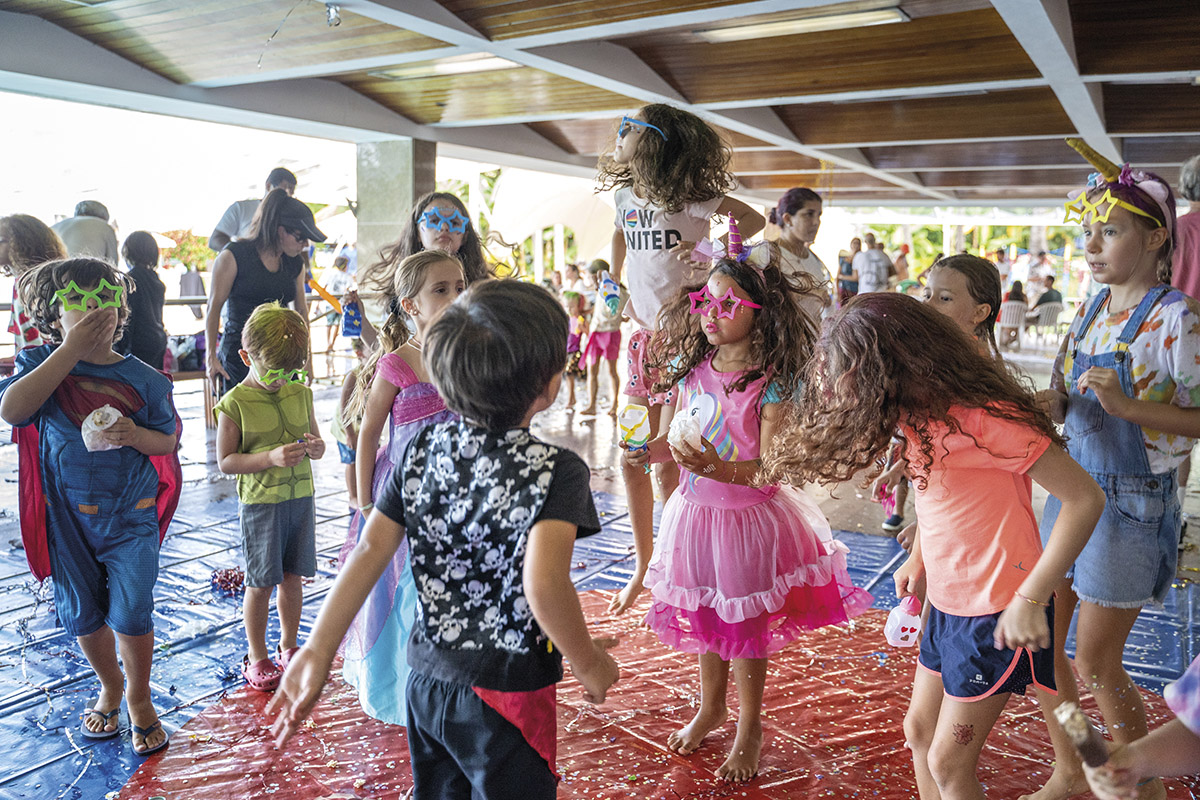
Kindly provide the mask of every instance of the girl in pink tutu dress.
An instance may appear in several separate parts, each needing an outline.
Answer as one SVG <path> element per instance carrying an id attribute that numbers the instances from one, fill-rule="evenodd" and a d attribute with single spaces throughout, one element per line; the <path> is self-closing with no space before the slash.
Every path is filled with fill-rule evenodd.
<path id="1" fill-rule="evenodd" d="M 379 349 L 363 364 L 347 416 L 362 416 L 356 463 L 360 512 L 354 515 L 340 558 L 343 562 L 357 543 L 374 500 L 387 482 L 413 436 L 425 426 L 453 418 L 424 369 L 421 351 L 424 331 L 440 311 L 465 290 L 464 272 L 458 259 L 439 250 L 425 250 L 410 256 L 397 265 L 388 317 L 379 333 Z M 406 544 L 401 544 L 349 629 L 343 647 L 343 678 L 358 690 L 361 708 L 369 715 L 387 723 L 404 725 L 406 721 L 405 688 L 409 671 L 405 651 L 415 618 L 417 595 Z M 380 448 L 380 437 L 386 427 L 389 433 L 386 445 Z"/>
<path id="2" fill-rule="evenodd" d="M 731 661 L 739 700 L 737 732 L 731 752 L 715 774 L 730 781 L 745 781 L 756 775 L 762 743 L 761 710 L 768 658 L 805 630 L 845 622 L 871 605 L 871 595 L 852 585 L 846 571 L 845 547 L 832 539 L 830 527 L 814 500 L 795 487 L 753 485 L 763 453 L 782 418 L 784 405 L 799 390 L 799 374 L 815 340 L 813 322 L 800 310 L 799 299 L 817 288 L 809 275 L 786 278 L 778 268 L 778 248 L 764 243 L 746 252 L 733 245 L 729 257 L 716 261 L 705 285 L 686 292 L 659 317 L 671 351 L 650 354 L 662 367 L 664 388 L 679 383 L 676 417 L 695 420 L 703 437 L 698 447 L 679 438 L 678 420 L 669 435 L 652 440 L 645 451 L 626 451 L 625 458 L 634 465 L 673 459 L 683 468 L 679 487 L 666 504 L 645 584 L 654 598 L 646 621 L 663 641 L 677 650 L 699 654 L 702 700 L 694 719 L 667 739 L 669 749 L 686 756 L 696 751 L 707 734 L 725 723 L 727 686 Z"/>

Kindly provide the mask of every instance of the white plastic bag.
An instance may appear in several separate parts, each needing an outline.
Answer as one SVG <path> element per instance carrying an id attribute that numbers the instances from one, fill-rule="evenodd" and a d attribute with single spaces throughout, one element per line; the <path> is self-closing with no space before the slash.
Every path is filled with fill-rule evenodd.
<path id="1" fill-rule="evenodd" d="M 117 449 L 120 445 L 111 444 L 103 440 L 101 434 L 122 417 L 121 413 L 110 405 L 105 405 L 90 413 L 82 423 L 81 430 L 85 447 L 89 452 L 93 452 Z"/>
<path id="2" fill-rule="evenodd" d="M 677 450 L 686 453 L 700 453 L 704 452 L 703 439 L 699 419 L 686 412 L 673 416 L 668 433 L 668 443 Z"/>

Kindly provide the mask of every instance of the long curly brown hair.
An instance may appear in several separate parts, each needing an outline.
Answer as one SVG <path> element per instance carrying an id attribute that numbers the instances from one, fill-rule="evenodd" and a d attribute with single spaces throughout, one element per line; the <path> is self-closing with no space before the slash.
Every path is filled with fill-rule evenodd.
<path id="1" fill-rule="evenodd" d="M 730 170 L 731 150 L 710 126 L 694 114 L 665 104 L 648 104 L 638 112 L 642 120 L 658 128 L 666 135 L 666 139 L 651 130 L 641 136 L 633 159 L 626 165 L 613 161 L 611 149 L 600 157 L 598 164 L 597 192 L 630 186 L 638 196 L 669 213 L 678 213 L 685 205 L 708 201 L 726 194 L 736 186 L 736 178 Z"/>
<path id="2" fill-rule="evenodd" d="M 856 297 L 825 325 L 807 370 L 802 401 L 784 426 L 764 460 L 765 481 L 830 484 L 847 481 L 882 458 L 900 425 L 917 437 L 918 462 L 909 464 L 915 479 L 922 486 L 932 464 L 940 435 L 934 428 L 943 424 L 952 432 L 962 432 L 951 411 L 952 407 L 986 408 L 991 415 L 1023 424 L 1049 437 L 1057 446 L 1066 446 L 1046 413 L 1038 406 L 1031 392 L 1001 365 L 981 353 L 976 343 L 951 320 L 911 297 L 895 293 L 872 293 Z"/>
<path id="3" fill-rule="evenodd" d="M 799 306 L 800 297 L 817 291 L 818 284 L 812 276 L 802 273 L 790 278 L 779 270 L 779 249 L 774 243 L 764 243 L 756 246 L 768 248 L 771 255 L 769 264 L 760 271 L 754 265 L 723 258 L 714 264 L 708 275 L 723 274 L 738 284 L 761 309 L 754 309 L 754 323 L 750 333 L 750 355 L 754 367 L 742 373 L 736 381 L 726 388 L 727 392 L 743 391 L 750 383 L 767 374 L 788 398 L 798 396 L 804 367 L 812 352 L 816 337 L 816 325 Z M 658 320 L 662 336 L 656 336 L 647 354 L 648 363 L 659 370 L 659 378 L 652 390 L 664 394 L 711 354 L 715 348 L 707 339 L 700 324 L 701 316 L 691 313 L 690 292 L 698 291 L 704 284 L 684 288 L 675 300 L 662 308 Z"/>

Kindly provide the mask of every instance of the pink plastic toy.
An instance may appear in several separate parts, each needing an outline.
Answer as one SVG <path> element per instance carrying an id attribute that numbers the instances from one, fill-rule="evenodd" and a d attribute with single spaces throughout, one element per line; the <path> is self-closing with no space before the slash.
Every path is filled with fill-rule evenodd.
<path id="1" fill-rule="evenodd" d="M 921 610 L 921 601 L 914 595 L 907 596 L 896 606 L 892 609 L 885 625 L 884 632 L 888 644 L 898 647 L 909 647 L 917 643 L 922 624 L 920 616 Z"/>

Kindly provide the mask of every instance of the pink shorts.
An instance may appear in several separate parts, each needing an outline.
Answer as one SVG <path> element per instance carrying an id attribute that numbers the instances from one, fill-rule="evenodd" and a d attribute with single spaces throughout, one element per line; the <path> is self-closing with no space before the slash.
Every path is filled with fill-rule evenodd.
<path id="1" fill-rule="evenodd" d="M 646 329 L 639 328 L 632 333 L 628 347 L 628 363 L 629 379 L 625 392 L 625 396 L 647 398 L 649 405 L 671 405 L 674 400 L 674 388 L 663 394 L 654 394 L 651 390 L 658 377 L 658 371 L 645 365 L 647 346 L 656 334 Z"/>
<path id="2" fill-rule="evenodd" d="M 583 351 L 582 358 L 585 365 L 590 366 L 599 362 L 601 358 L 610 361 L 615 361 L 619 355 L 621 339 L 621 331 L 595 332 L 589 335 L 588 339 Z"/>

